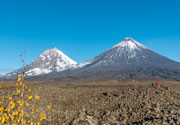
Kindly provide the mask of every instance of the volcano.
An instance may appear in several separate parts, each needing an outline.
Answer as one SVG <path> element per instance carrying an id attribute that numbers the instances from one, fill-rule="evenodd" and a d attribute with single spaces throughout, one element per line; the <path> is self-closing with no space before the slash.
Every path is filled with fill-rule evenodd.
<path id="1" fill-rule="evenodd" d="M 34 76 L 48 74 L 54 72 L 59 72 L 69 68 L 71 66 L 77 63 L 71 59 L 66 55 L 62 52 L 56 48 L 52 48 L 54 49 L 49 49 L 42 53 L 37 59 L 26 66 L 25 65 L 25 70 L 27 74 L 27 75 L 32 77 Z M 20 69 L 17 70 L 10 73 L 6 74 L 6 78 L 7 76 L 8 78 L 16 75 L 17 73 L 18 72 L 22 70 Z"/>
<path id="2" fill-rule="evenodd" d="M 69 76 L 73 79 L 92 81 L 107 80 L 139 80 L 137 81 L 146 80 L 154 80 L 159 79 L 170 80 L 174 80 L 179 81 L 180 79 L 180 63 L 174 61 L 169 59 L 166 57 L 162 56 L 146 47 L 138 42 L 131 38 L 125 38 L 120 42 L 115 45 L 111 48 L 104 52 L 98 56 L 85 62 L 77 64 L 73 69 L 71 68 L 63 72 L 59 73 L 55 75 L 51 75 L 52 78 L 61 79 L 67 76 Z"/>

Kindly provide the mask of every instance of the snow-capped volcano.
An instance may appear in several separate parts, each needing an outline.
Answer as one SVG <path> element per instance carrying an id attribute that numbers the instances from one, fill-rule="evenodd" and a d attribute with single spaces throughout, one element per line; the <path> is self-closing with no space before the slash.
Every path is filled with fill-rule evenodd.
<path id="1" fill-rule="evenodd" d="M 52 48 L 54 49 L 49 49 L 44 52 L 34 61 L 26 66 L 25 67 L 26 72 L 28 76 L 32 76 L 39 75 L 47 74 L 53 72 L 59 72 L 64 70 L 77 63 L 71 59 L 62 52 L 56 48 Z M 15 71 L 6 75 L 7 77 L 15 75 L 18 70 L 16 71 Z"/>
<path id="2" fill-rule="evenodd" d="M 127 37 L 120 42 L 115 45 L 114 46 L 98 56 L 90 60 L 80 64 L 79 63 L 80 67 L 86 67 L 84 66 L 92 67 L 96 65 L 105 66 L 117 66 L 128 65 L 132 65 L 137 66 L 138 64 L 141 68 L 142 67 L 144 66 L 140 64 L 144 64 L 147 63 L 147 65 L 153 64 L 155 66 L 161 66 L 173 63 L 179 64 L 169 59 L 154 52 L 138 42 L 131 38 L 129 38 Z"/>
<path id="3" fill-rule="evenodd" d="M 76 68 L 80 67 L 81 68 L 87 65 L 92 65 L 96 64 L 103 65 L 109 65 L 126 63 L 130 63 L 132 61 L 130 60 L 135 60 L 140 58 L 145 59 L 143 58 L 148 58 L 146 54 L 145 55 L 146 51 L 151 52 L 153 52 L 152 51 L 148 49 L 148 48 L 134 40 L 134 39 L 128 37 L 126 38 L 103 53 L 96 57 L 88 61 L 78 64 L 78 66 Z"/>
<path id="4" fill-rule="evenodd" d="M 77 64 L 73 71 L 71 67 L 67 73 L 62 73 L 57 77 L 60 77 L 60 75 L 65 75 L 63 76 L 69 75 L 73 78 L 80 79 L 93 80 L 91 81 L 102 80 L 109 80 L 116 79 L 120 80 L 125 79 L 125 80 L 132 79 L 138 80 L 153 79 L 158 79 L 160 78 L 165 79 L 176 80 L 180 80 L 180 63 L 178 63 L 154 52 L 138 42 L 131 38 L 125 38 L 120 42 L 115 45 L 111 48 L 99 55 L 92 59 L 85 62 L 78 64 Z"/>

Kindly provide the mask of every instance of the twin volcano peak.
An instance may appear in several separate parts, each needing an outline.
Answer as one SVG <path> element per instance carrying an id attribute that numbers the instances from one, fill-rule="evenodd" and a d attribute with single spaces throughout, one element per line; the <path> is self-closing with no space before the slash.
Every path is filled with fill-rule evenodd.
<path id="1" fill-rule="evenodd" d="M 49 49 L 44 52 L 34 61 L 26 66 L 25 65 L 26 73 L 30 76 L 42 75 L 54 72 L 60 72 L 60 73 L 49 75 L 48 80 L 56 78 L 60 79 L 65 77 L 64 76 L 71 76 L 72 80 L 76 79 L 94 81 L 103 80 L 126 80 L 130 79 L 141 80 L 146 80 L 150 79 L 152 80 L 158 78 L 173 80 L 180 80 L 180 64 L 169 59 L 154 52 L 138 42 L 131 38 L 127 37 L 120 42 L 115 45 L 111 48 L 97 56 L 85 62 L 78 64 L 67 56 L 62 52 L 56 48 Z M 6 75 L 7 79 L 15 76 L 17 71 L 22 71 L 20 69 Z M 65 70 L 69 72 L 61 72 Z"/>

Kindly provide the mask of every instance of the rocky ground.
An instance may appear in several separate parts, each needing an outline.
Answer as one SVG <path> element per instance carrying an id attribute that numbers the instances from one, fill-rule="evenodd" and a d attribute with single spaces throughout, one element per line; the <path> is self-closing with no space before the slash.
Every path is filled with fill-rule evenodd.
<path id="1" fill-rule="evenodd" d="M 43 105 L 49 104 L 52 106 L 51 110 L 47 114 L 47 121 L 44 122 L 44 124 L 51 125 L 155 125 L 167 125 L 169 124 L 176 125 L 180 124 L 180 88 L 178 83 L 176 87 L 169 87 L 165 85 L 154 83 L 146 85 L 142 85 L 126 86 L 122 85 L 114 86 L 84 86 L 68 85 L 64 86 L 57 84 L 49 84 L 41 84 L 41 91 L 40 95 L 41 99 L 39 105 L 43 109 Z"/>
<path id="2" fill-rule="evenodd" d="M 43 98 L 45 102 L 48 98 L 49 103 L 51 103 L 52 107 L 51 114 L 48 120 L 48 124 L 60 124 L 83 125 L 129 125 L 133 124 L 136 125 L 141 125 L 141 124 L 145 125 L 160 124 L 160 125 L 164 124 L 180 124 L 180 90 L 154 83 L 146 86 L 133 86 L 97 87 L 56 87 L 57 88 L 52 87 L 48 88 L 49 94 L 41 94 L 47 96 Z"/>

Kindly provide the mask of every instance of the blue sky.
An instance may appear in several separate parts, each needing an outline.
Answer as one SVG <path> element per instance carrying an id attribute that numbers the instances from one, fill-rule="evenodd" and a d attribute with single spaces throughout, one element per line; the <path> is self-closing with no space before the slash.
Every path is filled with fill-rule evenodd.
<path id="1" fill-rule="evenodd" d="M 5 0 L 0 2 L 0 75 L 21 67 L 21 64 L 19 56 L 23 52 L 25 44 L 27 45 L 27 53 L 26 64 L 37 58 L 41 53 L 47 49 L 56 47 L 73 59 L 78 62 L 84 61 L 96 56 L 120 41 L 125 37 L 131 37 L 153 50 L 176 61 L 180 62 L 180 6 L 180 0 L 15 0 Z"/>

